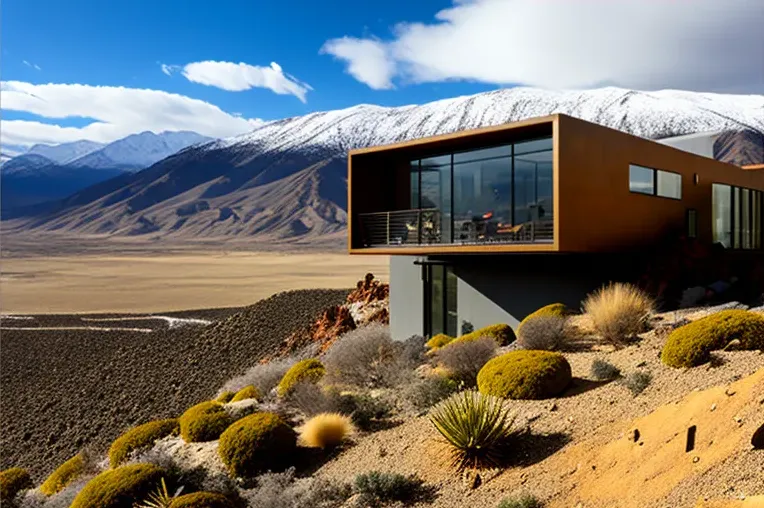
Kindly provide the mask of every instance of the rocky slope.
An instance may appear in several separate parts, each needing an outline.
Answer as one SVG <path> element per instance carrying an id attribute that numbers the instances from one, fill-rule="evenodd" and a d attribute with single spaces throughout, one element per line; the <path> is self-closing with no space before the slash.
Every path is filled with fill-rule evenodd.
<path id="1" fill-rule="evenodd" d="M 0 384 L 2 388 L 2 405 L 0 411 L 0 470 L 16 465 L 28 468 L 38 481 L 83 447 L 89 445 L 102 452 L 127 427 L 153 419 L 177 416 L 190 406 L 213 395 L 226 380 L 241 373 L 266 355 L 272 354 L 286 337 L 302 328 L 324 309 L 345 302 L 349 290 L 305 290 L 280 293 L 239 311 L 190 311 L 170 315 L 215 320 L 212 325 L 169 328 L 151 320 L 126 322 L 84 321 L 81 316 L 39 316 L 32 320 L 1 319 L 3 327 L 81 327 L 158 328 L 155 332 L 87 330 L 3 330 L 0 345 Z"/>
<path id="2" fill-rule="evenodd" d="M 346 225 L 346 152 L 352 149 L 497 124 L 560 112 L 648 138 L 661 138 L 705 131 L 728 131 L 749 133 L 737 138 L 756 141 L 764 136 L 764 95 L 740 96 L 673 91 L 641 92 L 616 88 L 560 92 L 521 88 L 512 88 L 424 104 L 392 108 L 364 105 L 270 122 L 248 134 L 192 147 L 132 176 L 112 180 L 81 191 L 56 205 L 29 210 L 3 227 L 9 231 L 54 231 L 77 234 L 150 235 L 154 238 L 186 238 L 248 236 L 266 239 L 308 239 L 341 233 Z M 737 150 L 728 146 L 722 152 L 736 155 L 735 162 L 757 154 L 756 147 Z"/>

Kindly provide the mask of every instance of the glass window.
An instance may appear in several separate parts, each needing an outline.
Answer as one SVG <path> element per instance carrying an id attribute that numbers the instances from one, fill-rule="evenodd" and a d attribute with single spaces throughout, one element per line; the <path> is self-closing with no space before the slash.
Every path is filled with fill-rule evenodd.
<path id="1" fill-rule="evenodd" d="M 420 200 L 422 209 L 436 209 L 436 213 L 432 216 L 432 220 L 423 221 L 423 227 L 422 236 L 426 243 L 451 243 L 451 156 L 448 155 L 421 160 L 420 192 L 421 196 Z"/>
<path id="2" fill-rule="evenodd" d="M 517 143 L 515 145 L 514 151 L 515 155 L 524 154 L 542 151 L 551 151 L 553 148 L 553 139 L 550 137 L 540 139 Z"/>
<path id="3" fill-rule="evenodd" d="M 454 241 L 466 243 L 486 241 L 492 237 L 497 224 L 511 224 L 511 157 L 454 164 Z"/>
<path id="4" fill-rule="evenodd" d="M 412 161 L 410 165 L 410 190 L 411 188 L 410 197 L 411 197 L 410 204 L 412 209 L 419 209 L 420 207 L 419 196 L 420 192 L 419 185 L 419 160 L 415 161 Z"/>
<path id="5" fill-rule="evenodd" d="M 682 179 L 681 174 L 658 170 L 657 173 L 657 196 L 679 199 L 681 199 L 682 195 Z"/>
<path id="6" fill-rule="evenodd" d="M 654 178 L 654 171 L 653 169 L 631 164 L 629 167 L 629 190 L 632 192 L 654 195 L 655 193 Z"/>
<path id="7" fill-rule="evenodd" d="M 688 238 L 697 238 L 697 229 L 698 228 L 697 221 L 697 211 L 694 209 L 687 209 L 687 234 Z"/>
<path id="8" fill-rule="evenodd" d="M 458 335 L 457 328 L 458 321 L 457 304 L 457 277 L 454 273 L 451 267 L 446 267 L 446 292 L 445 296 L 446 304 L 446 321 L 445 332 L 446 334 L 454 337 Z"/>
<path id="9" fill-rule="evenodd" d="M 762 249 L 762 201 L 763 193 L 759 191 L 753 191 L 753 218 L 752 229 L 753 233 L 752 244 L 753 249 Z"/>
<path id="10" fill-rule="evenodd" d="M 733 212 L 733 233 L 732 248 L 741 248 L 741 219 L 740 215 L 741 189 L 737 187 L 733 187 L 733 198 L 732 202 Z"/>
<path id="11" fill-rule="evenodd" d="M 728 248 L 732 248 L 732 236 L 731 232 L 732 222 L 732 198 L 731 187 L 727 185 L 717 184 L 712 184 L 712 207 L 713 217 L 712 221 L 713 237 L 713 242 L 722 244 Z"/>
<path id="12" fill-rule="evenodd" d="M 512 145 L 505 145 L 501 146 L 463 152 L 454 153 L 454 163 L 466 162 L 498 158 L 502 157 L 505 158 L 511 156 Z"/>
<path id="13" fill-rule="evenodd" d="M 741 212 L 741 247 L 744 249 L 752 249 L 752 240 L 751 222 L 751 210 L 750 193 L 749 189 L 741 189 L 741 202 L 740 206 Z"/>
<path id="14" fill-rule="evenodd" d="M 444 297 L 445 293 L 444 288 L 445 284 L 444 269 L 444 265 L 430 265 L 430 285 L 429 289 L 430 297 L 430 331 L 431 337 L 440 333 L 445 333 L 444 326 Z"/>

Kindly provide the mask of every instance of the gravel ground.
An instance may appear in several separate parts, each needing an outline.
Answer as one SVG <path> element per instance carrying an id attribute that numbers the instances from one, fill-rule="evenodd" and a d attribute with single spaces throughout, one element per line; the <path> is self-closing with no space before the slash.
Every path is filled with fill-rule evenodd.
<path id="1" fill-rule="evenodd" d="M 177 416 L 193 404 L 211 397 L 226 380 L 243 372 L 265 355 L 273 352 L 285 338 L 308 323 L 326 307 L 344 302 L 349 290 L 303 290 L 280 293 L 243 309 L 216 309 L 167 313 L 162 315 L 218 320 L 211 325 L 168 329 L 165 322 L 156 320 L 101 322 L 83 322 L 80 316 L 35 316 L 34 320 L 2 319 L 2 327 L 106 326 L 113 327 L 151 327 L 156 332 L 142 333 L 125 331 L 57 330 L 32 331 L 3 329 L 0 333 L 0 469 L 14 466 L 27 467 L 37 482 L 86 445 L 103 452 L 117 436 L 129 427 L 152 419 Z"/>
<path id="2" fill-rule="evenodd" d="M 764 368 L 764 354 L 753 351 L 718 353 L 721 365 L 713 367 L 707 365 L 691 369 L 672 369 L 660 363 L 659 354 L 665 339 L 651 331 L 637 344 L 613 352 L 606 347 L 596 351 L 565 353 L 574 374 L 574 384 L 561 398 L 539 401 L 507 401 L 507 407 L 516 417 L 516 426 L 528 427 L 539 437 L 519 442 L 514 465 L 493 477 L 489 474 L 484 479 L 484 485 L 473 491 L 466 488 L 460 477 L 447 468 L 438 441 L 439 435 L 426 417 L 411 419 L 392 429 L 360 437 L 355 445 L 319 470 L 318 476 L 349 481 L 360 472 L 376 469 L 406 474 L 415 473 L 438 488 L 437 499 L 430 506 L 434 508 L 454 508 L 468 506 L 495 507 L 503 497 L 518 491 L 531 492 L 543 500 L 554 500 L 563 507 L 567 489 L 566 472 L 557 469 L 553 454 L 585 440 L 603 444 L 619 437 L 622 429 L 619 423 L 647 415 L 662 405 L 678 401 L 694 391 L 731 383 Z M 760 471 L 764 470 L 764 451 L 741 451 L 724 464 L 677 485 L 668 498 L 672 502 L 641 506 L 671 507 L 692 506 L 698 497 L 734 497 L 737 493 L 764 494 L 764 485 Z M 638 370 L 651 373 L 652 381 L 645 391 L 635 397 L 619 382 L 601 383 L 588 380 L 591 363 L 594 358 L 602 358 L 615 365 L 625 374 Z M 757 414 L 764 420 L 764 405 Z M 673 314 L 666 314 L 665 320 L 673 320 Z M 633 506 L 625 499 L 623 506 Z"/>

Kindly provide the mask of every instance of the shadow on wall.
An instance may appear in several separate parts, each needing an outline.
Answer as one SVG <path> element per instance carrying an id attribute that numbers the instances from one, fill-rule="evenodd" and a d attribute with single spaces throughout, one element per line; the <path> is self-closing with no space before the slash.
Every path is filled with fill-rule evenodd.
<path id="1" fill-rule="evenodd" d="M 519 254 L 517 255 L 460 257 L 452 260 L 455 275 L 479 293 L 519 321 L 542 306 L 557 302 L 563 303 L 573 309 L 579 309 L 586 295 L 609 281 L 636 281 L 639 277 L 639 256 L 631 255 L 569 254 L 531 255 Z"/>

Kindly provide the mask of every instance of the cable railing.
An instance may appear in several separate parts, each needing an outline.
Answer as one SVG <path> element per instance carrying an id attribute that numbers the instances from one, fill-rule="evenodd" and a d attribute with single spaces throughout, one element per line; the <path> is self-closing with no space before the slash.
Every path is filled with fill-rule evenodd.
<path id="1" fill-rule="evenodd" d="M 442 244 L 463 245 L 546 243 L 554 242 L 554 217 L 546 216 L 542 219 L 528 221 L 516 224 L 506 224 L 490 218 L 478 217 L 463 220 L 457 219 L 450 223 L 451 218 L 446 216 L 446 225 L 451 227 L 443 228 L 443 214 L 439 209 L 431 208 L 368 213 L 358 214 L 363 247 L 371 247 Z"/>

